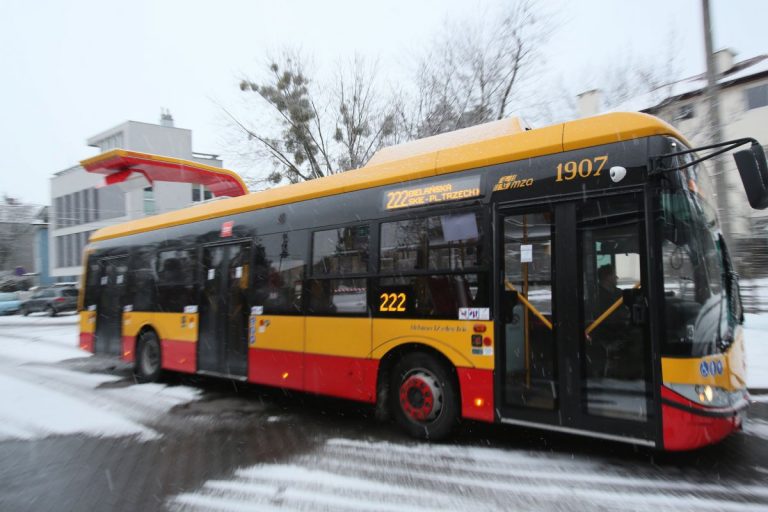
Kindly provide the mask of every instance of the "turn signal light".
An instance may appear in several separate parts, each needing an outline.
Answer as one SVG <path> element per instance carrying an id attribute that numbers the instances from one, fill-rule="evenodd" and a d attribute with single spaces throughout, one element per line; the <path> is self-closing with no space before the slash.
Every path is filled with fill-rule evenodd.
<path id="1" fill-rule="evenodd" d="M 488 347 L 492 345 L 492 339 L 489 337 L 485 337 L 483 340 L 483 344 Z"/>
<path id="2" fill-rule="evenodd" d="M 474 332 L 477 333 L 482 333 L 486 332 L 486 325 L 482 324 L 475 324 L 473 327 Z"/>

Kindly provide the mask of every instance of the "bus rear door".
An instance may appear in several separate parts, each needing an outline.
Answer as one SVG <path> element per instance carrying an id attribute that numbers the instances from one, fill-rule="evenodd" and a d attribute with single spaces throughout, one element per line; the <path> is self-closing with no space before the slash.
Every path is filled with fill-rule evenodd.
<path id="1" fill-rule="evenodd" d="M 200 306 L 200 320 L 198 350 L 198 368 L 199 372 L 244 379 L 247 375 L 247 325 L 249 314 L 248 293 L 250 282 L 250 242 L 237 242 L 232 243 L 204 246 L 203 251 L 203 270 Z"/>
<path id="2" fill-rule="evenodd" d="M 99 290 L 98 297 L 94 346 L 96 354 L 121 355 L 122 347 L 122 318 L 126 292 L 128 272 L 128 257 L 124 255 L 108 257 L 99 260 L 99 271 L 98 282 Z"/>

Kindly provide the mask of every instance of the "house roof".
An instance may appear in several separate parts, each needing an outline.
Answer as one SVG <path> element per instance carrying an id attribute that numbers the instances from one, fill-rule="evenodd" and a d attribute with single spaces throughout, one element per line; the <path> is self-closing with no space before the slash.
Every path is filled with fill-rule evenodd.
<path id="1" fill-rule="evenodd" d="M 707 86 L 706 74 L 699 74 L 666 84 L 646 93 L 628 100 L 610 110 L 611 112 L 628 111 L 635 111 L 644 112 L 653 110 L 671 102 L 704 93 Z M 768 76 L 768 54 L 763 54 L 735 63 L 732 67 L 721 74 L 716 82 L 722 87 L 727 87 L 745 81 Z"/>

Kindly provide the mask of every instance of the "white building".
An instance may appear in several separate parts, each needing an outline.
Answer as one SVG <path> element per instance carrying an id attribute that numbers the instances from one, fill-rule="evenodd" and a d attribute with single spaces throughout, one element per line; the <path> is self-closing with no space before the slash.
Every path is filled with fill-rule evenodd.
<path id="1" fill-rule="evenodd" d="M 102 227 L 133 219 L 186 207 L 195 202 L 211 198 L 210 192 L 199 186 L 186 183 L 158 182 L 144 189 L 124 190 L 120 185 L 102 186 L 105 176 L 87 172 L 79 164 L 52 175 L 51 182 L 50 238 L 50 256 L 51 276 L 58 281 L 76 281 L 81 273 L 81 255 L 90 233 Z M 222 161 L 215 155 L 192 152 L 192 131 L 175 127 L 169 113 L 163 113 L 160 125 L 132 121 L 128 121 L 89 138 L 87 144 L 104 152 L 117 148 L 184 159 L 216 167 L 222 167 Z"/>
<path id="2" fill-rule="evenodd" d="M 736 62 L 734 54 L 729 48 L 716 53 L 715 58 L 719 89 L 719 104 L 724 140 L 751 137 L 755 138 L 764 145 L 768 145 L 768 55 L 762 55 Z M 676 127 L 696 146 L 708 144 L 708 104 L 705 93 L 707 83 L 706 74 L 702 73 L 664 86 L 627 102 L 611 110 L 631 110 L 645 112 L 661 117 Z M 750 208 L 735 164 L 731 157 L 724 158 L 729 212 L 720 211 L 720 216 L 729 215 L 733 239 L 747 239 L 759 234 L 763 238 L 768 237 L 768 211 L 755 211 Z M 588 91 L 578 97 L 579 115 L 583 117 L 599 113 L 601 109 L 600 91 Z"/>

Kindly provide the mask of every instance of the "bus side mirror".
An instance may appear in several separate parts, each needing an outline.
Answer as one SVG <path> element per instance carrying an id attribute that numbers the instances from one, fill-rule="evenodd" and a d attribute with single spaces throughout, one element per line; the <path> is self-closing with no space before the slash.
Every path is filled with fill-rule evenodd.
<path id="1" fill-rule="evenodd" d="M 763 148 L 758 143 L 752 142 L 750 149 L 739 151 L 733 154 L 738 169 L 751 207 L 755 209 L 765 209 L 768 205 L 768 166 Z"/>

